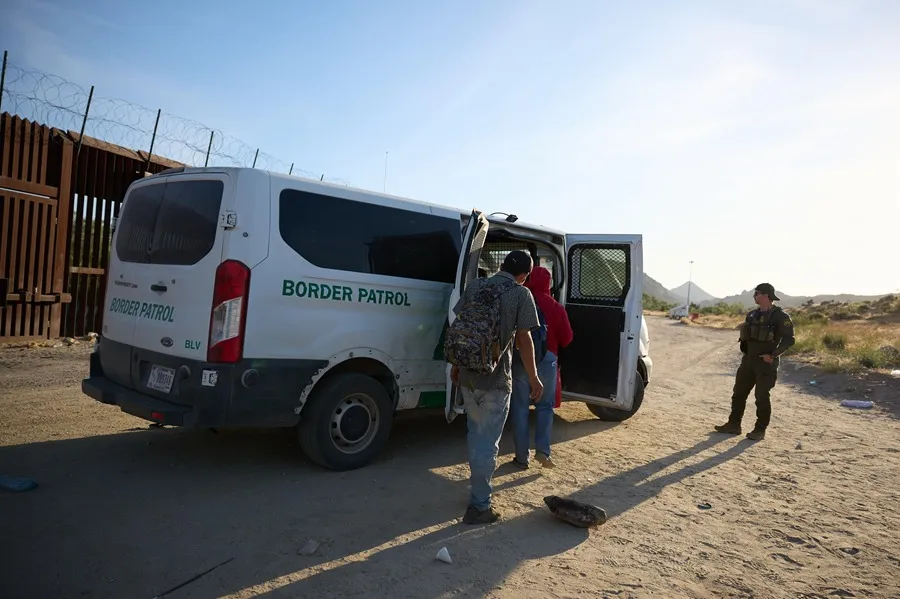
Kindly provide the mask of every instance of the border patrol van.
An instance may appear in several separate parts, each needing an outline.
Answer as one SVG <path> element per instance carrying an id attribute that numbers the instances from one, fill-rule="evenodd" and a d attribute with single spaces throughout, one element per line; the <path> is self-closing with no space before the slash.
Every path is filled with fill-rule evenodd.
<path id="1" fill-rule="evenodd" d="M 183 168 L 168 170 L 132 183 L 127 192 L 114 232 L 101 333 L 81 390 L 91 398 L 157 424 L 191 427 L 295 427 L 301 449 L 314 462 L 336 471 L 357 468 L 374 459 L 386 446 L 396 411 L 442 405 L 448 422 L 464 411 L 442 355 L 443 336 L 454 316 L 451 307 L 480 269 L 495 273 L 508 251 L 524 249 L 553 274 L 553 294 L 567 309 L 575 340 L 560 352 L 563 400 L 584 402 L 602 420 L 625 420 L 639 409 L 652 370 L 647 329 L 642 314 L 642 240 L 640 235 L 571 234 L 491 216 L 249 168 Z"/>

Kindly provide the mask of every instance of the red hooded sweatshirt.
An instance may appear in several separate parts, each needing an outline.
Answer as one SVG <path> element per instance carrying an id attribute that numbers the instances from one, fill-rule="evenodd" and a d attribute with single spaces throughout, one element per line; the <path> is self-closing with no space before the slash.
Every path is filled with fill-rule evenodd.
<path id="1" fill-rule="evenodd" d="M 531 291 L 537 305 L 543 313 L 548 326 L 547 343 L 548 350 L 558 356 L 560 347 L 568 346 L 573 338 L 573 332 L 565 308 L 554 299 L 550 294 L 552 279 L 550 272 L 545 267 L 535 266 L 532 271 L 525 285 Z"/>

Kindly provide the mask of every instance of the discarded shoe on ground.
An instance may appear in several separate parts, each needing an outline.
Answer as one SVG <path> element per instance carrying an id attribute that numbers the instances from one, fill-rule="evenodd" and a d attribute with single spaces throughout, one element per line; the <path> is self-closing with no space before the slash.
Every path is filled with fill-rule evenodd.
<path id="1" fill-rule="evenodd" d="M 558 518 L 568 523 L 578 527 L 587 528 L 605 523 L 607 519 L 606 513 L 603 509 L 596 506 L 579 502 L 571 499 L 561 498 L 554 495 L 544 497 L 544 501 L 552 513 Z"/>

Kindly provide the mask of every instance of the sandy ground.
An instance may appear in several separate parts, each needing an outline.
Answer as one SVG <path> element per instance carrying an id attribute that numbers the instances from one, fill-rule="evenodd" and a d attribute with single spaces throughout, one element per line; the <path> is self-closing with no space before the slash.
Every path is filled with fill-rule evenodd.
<path id="1" fill-rule="evenodd" d="M 408 415 L 398 420 L 388 453 L 371 467 L 347 473 L 326 472 L 305 461 L 286 431 L 221 432 L 147 429 L 146 423 L 83 397 L 78 382 L 86 374 L 88 346 L 0 350 L 0 474 L 35 477 L 41 487 L 25 493 L 0 493 L 0 525 L 6 545 L 0 563 L 0 593 L 3 597 L 152 598 L 225 561 L 222 566 L 164 597 L 175 599 L 210 597 L 422 597 L 618 597 L 879 597 L 900 597 L 900 387 L 895 380 L 822 379 L 810 369 L 784 364 L 768 438 L 760 443 L 709 433 L 713 424 L 724 421 L 738 356 L 733 332 L 693 327 L 651 316 L 652 353 L 657 367 L 642 410 L 631 420 L 617 425 L 595 420 L 582 404 L 563 404 L 553 430 L 558 469 L 517 471 L 504 464 L 512 457 L 509 431 L 504 437 L 495 500 L 505 520 L 488 527 L 470 527 L 459 522 L 468 498 L 463 418 L 447 426 L 440 412 Z M 611 520 L 590 532 L 569 526 L 550 516 L 541 499 L 548 494 L 570 495 L 606 508 Z M 855 393 L 867 393 L 879 406 L 867 412 L 839 407 L 838 400 Z M 439 548 L 448 547 L 453 564 L 434 560 Z M 752 402 L 743 426 L 753 425 Z"/>

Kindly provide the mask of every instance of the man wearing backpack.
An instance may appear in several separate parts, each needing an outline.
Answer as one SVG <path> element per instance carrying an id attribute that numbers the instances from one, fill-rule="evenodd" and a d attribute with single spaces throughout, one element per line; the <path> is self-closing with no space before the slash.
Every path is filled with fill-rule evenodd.
<path id="1" fill-rule="evenodd" d="M 535 364 L 531 330 L 540 326 L 532 293 L 522 286 L 532 269 L 534 262 L 528 253 L 516 250 L 506 256 L 499 272 L 489 278 L 472 280 L 453 310 L 457 316 L 447 332 L 444 348 L 445 357 L 452 364 L 451 377 L 461 393 L 467 417 L 467 442 L 469 455 L 471 495 L 463 521 L 468 524 L 496 523 L 500 515 L 491 507 L 492 479 L 499 450 L 499 443 L 509 411 L 512 388 L 512 355 L 514 346 L 518 347 L 528 376 L 532 399 L 539 399 L 544 391 Z"/>
<path id="2" fill-rule="evenodd" d="M 559 347 L 566 347 L 573 340 L 573 333 L 566 310 L 551 296 L 552 276 L 548 269 L 539 266 L 534 268 L 525 285 L 534 295 L 542 328 L 531 335 L 535 341 L 535 357 L 539 377 L 543 385 L 543 394 L 535 404 L 536 423 L 535 428 L 535 459 L 544 467 L 554 468 L 550 449 L 554 407 L 556 396 Z M 529 467 L 529 382 L 518 351 L 514 355 L 513 368 L 513 390 L 511 399 L 510 416 L 512 421 L 515 450 L 514 464 L 523 470 Z"/>

